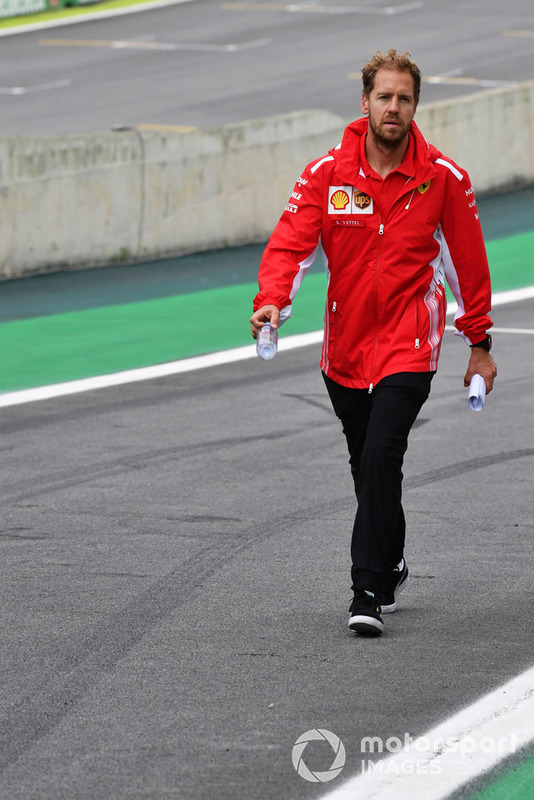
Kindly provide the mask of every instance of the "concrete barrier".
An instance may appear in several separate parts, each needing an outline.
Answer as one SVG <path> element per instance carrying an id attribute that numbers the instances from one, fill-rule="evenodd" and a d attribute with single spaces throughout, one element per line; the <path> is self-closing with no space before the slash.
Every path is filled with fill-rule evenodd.
<path id="1" fill-rule="evenodd" d="M 46 138 L 0 137 L 0 277 L 14 277 L 24 273 L 152 258 L 266 239 L 281 213 L 301 166 L 339 141 L 344 121 L 327 111 L 305 111 L 283 116 L 241 123 L 214 130 L 198 130 L 190 133 L 130 130 Z"/>
<path id="2" fill-rule="evenodd" d="M 534 181 L 534 80 L 511 87 L 490 90 L 451 101 L 446 101 L 421 106 L 417 111 L 416 120 L 426 138 L 467 170 L 477 193 L 489 193 L 509 187 Z"/>
<path id="3" fill-rule="evenodd" d="M 0 137 L 0 278 L 7 278 L 35 272 L 138 260 L 266 240 L 279 217 L 302 167 L 338 143 L 346 121 L 326 111 L 301 111 L 294 114 L 245 122 L 216 129 L 181 132 L 130 130 L 48 138 Z M 534 180 L 534 81 L 504 89 L 493 90 L 456 100 L 420 106 L 416 119 L 426 138 L 467 169 L 479 194 Z"/>

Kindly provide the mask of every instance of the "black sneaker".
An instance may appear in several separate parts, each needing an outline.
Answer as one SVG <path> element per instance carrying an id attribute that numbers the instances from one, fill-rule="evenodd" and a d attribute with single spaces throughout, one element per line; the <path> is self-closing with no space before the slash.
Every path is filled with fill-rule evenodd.
<path id="1" fill-rule="evenodd" d="M 380 610 L 380 606 L 373 593 L 365 590 L 355 590 L 354 598 L 350 607 L 349 628 L 357 633 L 362 635 L 375 636 L 382 633 L 384 626 L 381 616 Z"/>
<path id="2" fill-rule="evenodd" d="M 403 557 L 401 564 L 392 570 L 388 584 L 381 598 L 381 609 L 382 613 L 391 613 L 395 611 L 397 607 L 397 598 L 399 593 L 404 589 L 407 584 L 409 575 L 409 570 Z"/>

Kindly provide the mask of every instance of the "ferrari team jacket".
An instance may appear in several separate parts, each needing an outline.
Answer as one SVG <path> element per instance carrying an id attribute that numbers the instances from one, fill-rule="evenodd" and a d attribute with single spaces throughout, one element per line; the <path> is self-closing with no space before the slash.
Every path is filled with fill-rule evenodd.
<path id="1" fill-rule="evenodd" d="M 321 244 L 328 280 L 321 368 L 331 379 L 347 387 L 371 389 L 385 376 L 404 371 L 436 371 L 446 315 L 445 279 L 448 283 L 458 304 L 455 326 L 468 345 L 481 341 L 492 324 L 489 314 L 491 302 L 490 277 L 479 217 L 472 187 L 467 173 L 426 141 L 413 121 L 411 128 L 411 173 L 390 208 L 381 209 L 380 194 L 361 167 L 361 138 L 367 134 L 368 120 L 363 117 L 347 127 L 340 145 L 307 166 L 297 183 L 265 250 L 259 269 L 259 291 L 254 301 L 254 310 L 271 303 L 281 309 L 281 323 L 291 315 L 291 304 Z"/>

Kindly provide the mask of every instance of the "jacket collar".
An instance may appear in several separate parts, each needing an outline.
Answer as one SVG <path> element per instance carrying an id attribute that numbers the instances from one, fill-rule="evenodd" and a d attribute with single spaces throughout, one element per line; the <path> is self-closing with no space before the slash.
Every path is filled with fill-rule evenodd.
<path id="1" fill-rule="evenodd" d="M 408 178 L 414 178 L 416 169 L 414 160 L 415 152 L 415 144 L 413 135 L 410 132 L 408 139 L 408 147 L 403 160 L 396 170 L 404 175 Z M 360 160 L 360 174 L 363 172 L 366 178 L 371 175 L 376 176 L 376 173 L 368 162 L 365 147 L 365 136 L 360 136 L 359 156 Z"/>
<path id="2" fill-rule="evenodd" d="M 334 157 L 338 174 L 343 182 L 354 186 L 358 184 L 358 178 L 364 178 L 369 169 L 366 158 L 361 157 L 368 128 L 368 119 L 364 117 L 353 122 L 346 127 L 341 144 L 330 152 Z M 412 178 L 409 185 L 419 185 L 435 175 L 437 170 L 433 165 L 433 161 L 440 157 L 441 153 L 426 141 L 416 124 L 412 120 L 410 132 L 414 147 L 409 147 L 404 160 L 399 170 Z"/>

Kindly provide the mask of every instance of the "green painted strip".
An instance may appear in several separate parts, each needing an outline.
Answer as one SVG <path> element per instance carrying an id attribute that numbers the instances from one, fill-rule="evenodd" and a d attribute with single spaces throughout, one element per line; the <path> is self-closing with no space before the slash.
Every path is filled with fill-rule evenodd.
<path id="1" fill-rule="evenodd" d="M 130 6 L 150 3 L 150 0 L 107 0 L 107 2 L 93 2 L 86 5 L 45 11 L 37 13 L 5 18 L 0 21 L 0 30 L 5 28 L 20 27 L 34 23 L 54 21 L 65 18 L 74 17 L 86 16 L 97 11 L 113 10 L 119 8 L 126 8 Z"/>
<path id="2" fill-rule="evenodd" d="M 500 239 L 487 242 L 487 250 L 492 278 L 493 291 L 497 292 L 534 285 L 534 231 L 520 233 Z"/>
<path id="3" fill-rule="evenodd" d="M 258 289 L 254 283 L 235 286 L 147 301 L 7 322 L 0 327 L 1 349 L 0 392 L 12 391 L 146 366 L 252 343 L 248 321 L 252 311 L 252 299 Z M 325 276 L 312 276 L 295 304 L 295 320 L 290 323 L 292 335 L 322 327 L 325 284 Z"/>
<path id="4" fill-rule="evenodd" d="M 0 392 L 8 392 L 166 362 L 251 343 L 248 319 L 251 313 L 252 300 L 257 290 L 255 282 L 235 285 L 147 300 L 106 306 L 5 322 L 0 326 L 1 348 Z M 534 231 L 487 243 L 495 292 L 534 284 Z M 320 329 L 323 324 L 326 278 L 323 272 L 307 276 L 294 303 L 293 317 L 281 331 L 281 335 L 303 333 Z"/>
<path id="5" fill-rule="evenodd" d="M 173 258 L 141 263 L 105 266 L 97 269 L 67 270 L 44 274 L 27 278 L 10 280 L 0 283 L 0 322 L 64 313 L 170 297 L 255 282 L 264 245 L 248 245 L 219 251 L 211 251 Z M 312 269 L 318 273 L 323 271 L 319 259 Z"/>
<path id="6" fill-rule="evenodd" d="M 479 198 L 477 203 L 484 235 L 486 242 L 533 230 L 534 208 L 534 186 L 527 186 L 520 189 L 512 190 L 483 198 Z"/>
<path id="7" fill-rule="evenodd" d="M 470 800 L 532 800 L 534 793 L 534 755 L 520 764 L 515 766 L 503 775 L 492 781 L 492 783 L 470 798 Z"/>

